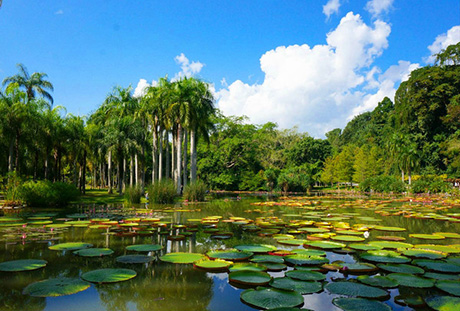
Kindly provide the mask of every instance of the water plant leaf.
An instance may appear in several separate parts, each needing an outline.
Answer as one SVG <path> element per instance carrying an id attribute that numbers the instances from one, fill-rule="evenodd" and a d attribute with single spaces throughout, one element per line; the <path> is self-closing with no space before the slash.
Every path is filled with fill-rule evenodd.
<path id="1" fill-rule="evenodd" d="M 381 276 L 377 275 L 377 276 L 362 275 L 357 277 L 357 280 L 367 285 L 380 287 L 387 288 L 394 288 L 398 286 L 399 284 L 396 280 L 389 278 L 385 276 Z"/>
<path id="2" fill-rule="evenodd" d="M 124 281 L 134 278 L 138 274 L 134 270 L 128 269 L 99 269 L 91 271 L 82 274 L 81 278 L 87 281 L 94 283 L 112 283 Z"/>
<path id="3" fill-rule="evenodd" d="M 23 294 L 27 294 L 34 297 L 54 297 L 68 295 L 77 293 L 81 291 L 85 290 L 90 287 L 90 283 L 87 282 L 80 279 L 70 278 L 53 278 L 33 283 L 29 285 L 24 289 Z"/>
<path id="4" fill-rule="evenodd" d="M 256 244 L 252 245 L 241 245 L 235 246 L 235 249 L 242 251 L 245 251 L 255 253 L 267 253 L 271 251 L 276 251 L 277 249 L 276 247 L 272 245 L 262 244 Z"/>
<path id="5" fill-rule="evenodd" d="M 230 266 L 229 270 L 230 272 L 241 271 L 267 271 L 267 267 L 266 266 L 262 264 L 250 263 L 243 262 L 241 263 L 234 263 L 234 264 Z"/>
<path id="6" fill-rule="evenodd" d="M 304 300 L 301 294 L 295 291 L 289 291 L 272 288 L 262 288 L 258 289 L 249 289 L 242 292 L 240 297 L 242 301 L 249 305 L 254 306 L 258 308 L 266 309 L 286 307 L 294 307 L 299 306 L 303 304 Z"/>
<path id="7" fill-rule="evenodd" d="M 406 231 L 406 228 L 397 227 L 383 226 L 376 226 L 373 228 L 380 231 L 384 231 L 399 232 Z"/>
<path id="8" fill-rule="evenodd" d="M 351 235 L 339 235 L 331 237 L 332 240 L 346 242 L 360 242 L 365 240 L 365 238 L 357 236 Z"/>
<path id="9" fill-rule="evenodd" d="M 321 256 L 311 256 L 299 254 L 294 254 L 296 255 L 290 255 L 283 257 L 285 258 L 285 262 L 289 263 L 293 265 L 298 265 L 302 266 L 303 265 L 318 265 L 322 264 L 327 263 L 330 261 L 326 258 Z"/>
<path id="10" fill-rule="evenodd" d="M 89 248 L 93 246 L 92 244 L 81 242 L 71 242 L 67 243 L 62 243 L 54 245 L 49 247 L 50 250 L 63 251 L 77 250 L 87 248 Z"/>
<path id="11" fill-rule="evenodd" d="M 82 249 L 74 251 L 73 254 L 74 254 L 85 257 L 100 257 L 110 255 L 114 253 L 114 251 L 108 248 L 88 248 L 86 249 Z"/>
<path id="12" fill-rule="evenodd" d="M 243 261 L 249 259 L 254 254 L 251 252 L 241 251 L 233 249 L 227 249 L 229 250 L 224 250 L 210 251 L 205 254 L 209 257 L 215 259 L 220 259 L 234 261 Z"/>
<path id="13" fill-rule="evenodd" d="M 367 244 L 359 243 L 353 243 L 348 245 L 349 248 L 357 250 L 366 250 L 364 251 L 373 250 L 379 250 L 383 249 L 383 247 L 376 245 Z"/>
<path id="14" fill-rule="evenodd" d="M 339 267 L 340 272 L 346 274 L 344 273 L 351 274 L 356 274 L 371 273 L 377 271 L 378 269 L 375 265 L 368 263 L 364 263 L 359 262 L 355 263 L 337 263 Z"/>
<path id="15" fill-rule="evenodd" d="M 203 259 L 201 260 L 195 261 L 193 265 L 204 270 L 213 271 L 218 271 L 225 270 L 230 266 L 234 263 L 234 262 L 217 259 L 216 260 Z"/>
<path id="16" fill-rule="evenodd" d="M 270 255 L 255 255 L 254 257 L 249 260 L 252 262 L 259 262 L 266 263 L 264 262 L 273 263 L 284 263 L 284 259 L 282 256 Z"/>
<path id="17" fill-rule="evenodd" d="M 409 287 L 424 288 L 429 288 L 433 286 L 434 286 L 434 280 L 421 277 L 410 274 L 404 273 L 391 273 L 386 276 L 397 281 L 400 285 Z"/>
<path id="18" fill-rule="evenodd" d="M 414 248 L 430 250 L 439 251 L 445 253 L 452 254 L 456 253 L 460 253 L 460 248 L 453 246 L 446 245 L 428 244 L 416 244 L 418 245 L 414 245 Z"/>
<path id="19" fill-rule="evenodd" d="M 421 268 L 416 266 L 404 264 L 393 264 L 389 263 L 391 264 L 379 264 L 377 265 L 379 268 L 388 272 L 398 273 L 419 274 L 423 274 L 425 271 Z"/>
<path id="20" fill-rule="evenodd" d="M 126 247 L 126 250 L 141 252 L 153 252 L 158 251 L 163 249 L 163 246 L 156 244 L 140 244 L 136 245 L 131 245 Z"/>
<path id="21" fill-rule="evenodd" d="M 396 249 L 399 248 L 411 248 L 414 246 L 411 244 L 402 242 L 394 241 L 372 241 L 368 244 L 378 246 L 382 248 Z"/>
<path id="22" fill-rule="evenodd" d="M 303 295 L 309 294 L 316 293 L 322 290 L 322 283 L 313 281 L 305 281 L 293 279 L 289 277 L 282 277 L 278 278 L 275 278 L 270 281 L 270 286 L 278 289 L 289 290 L 295 291 Z"/>
<path id="23" fill-rule="evenodd" d="M 455 311 L 459 310 L 460 306 L 460 298 L 456 297 L 448 296 L 433 296 L 435 297 L 426 298 L 425 301 L 426 302 L 428 306 L 437 311 Z"/>
<path id="24" fill-rule="evenodd" d="M 368 251 L 360 255 L 361 258 L 368 261 L 383 263 L 406 263 L 410 262 L 410 258 L 403 256 L 398 253 L 393 251 L 383 250 L 378 250 L 376 251 Z"/>
<path id="25" fill-rule="evenodd" d="M 27 271 L 39 269 L 45 267 L 47 263 L 48 262 L 44 260 L 32 259 L 20 259 L 22 260 L 18 260 L 8 261 L 0 263 L 0 271 L 8 272 L 12 272 Z"/>
<path id="26" fill-rule="evenodd" d="M 162 261 L 171 263 L 182 264 L 189 264 L 194 263 L 194 262 L 205 258 L 206 257 L 202 254 L 198 253 L 189 253 L 177 252 L 173 253 L 170 253 L 158 258 Z"/>
<path id="27" fill-rule="evenodd" d="M 294 279 L 304 281 L 321 281 L 326 279 L 326 276 L 322 273 L 315 271 L 306 271 L 296 270 L 292 270 L 285 273 L 286 276 L 291 278 Z"/>
<path id="28" fill-rule="evenodd" d="M 452 295 L 459 296 L 460 296 L 460 281 L 456 280 L 440 280 L 436 282 L 435 286 L 440 289 Z"/>
<path id="29" fill-rule="evenodd" d="M 120 256 L 116 258 L 116 261 L 122 263 L 130 264 L 134 264 L 147 263 L 153 261 L 155 258 L 151 256 L 143 255 L 123 255 L 125 256 Z"/>
<path id="30" fill-rule="evenodd" d="M 325 287 L 328 291 L 334 294 L 344 295 L 357 297 L 370 298 L 383 298 L 388 296 L 388 292 L 382 289 L 358 283 L 347 281 L 343 281 L 341 282 L 336 282 L 328 283 Z"/>
<path id="31" fill-rule="evenodd" d="M 400 252 L 404 255 L 415 258 L 438 259 L 444 258 L 448 255 L 439 251 L 423 249 L 418 249 L 412 248 L 414 249 L 405 249 Z"/>
<path id="32" fill-rule="evenodd" d="M 445 237 L 441 235 L 431 234 L 409 234 L 409 237 L 420 239 L 435 240 L 440 240 L 445 239 Z"/>
<path id="33" fill-rule="evenodd" d="M 460 274 L 451 274 L 432 272 L 426 272 L 423 276 L 427 278 L 428 278 L 439 280 L 460 280 Z"/>
<path id="34" fill-rule="evenodd" d="M 273 272 L 285 270 L 287 267 L 287 265 L 285 264 L 279 263 L 263 262 L 262 264 L 266 267 L 268 271 L 275 271 Z"/>
<path id="35" fill-rule="evenodd" d="M 427 269 L 430 270 L 438 272 L 455 273 L 460 273 L 460 265 L 453 264 L 442 260 L 438 260 L 418 259 L 414 259 L 412 263 L 416 265 Z"/>
<path id="36" fill-rule="evenodd" d="M 259 271 L 251 271 L 245 270 L 243 271 L 237 271 L 229 273 L 228 277 L 231 282 L 247 285 L 257 286 L 266 285 L 270 282 L 272 278 L 268 273 Z"/>
<path id="37" fill-rule="evenodd" d="M 372 300 L 361 298 L 333 298 L 333 304 L 338 307 L 345 311 L 392 311 L 391 307 L 379 301 Z"/>
<path id="38" fill-rule="evenodd" d="M 326 249 L 326 250 L 344 248 L 342 247 L 346 247 L 346 245 L 342 243 L 330 241 L 307 241 L 304 245 L 315 248 Z"/>

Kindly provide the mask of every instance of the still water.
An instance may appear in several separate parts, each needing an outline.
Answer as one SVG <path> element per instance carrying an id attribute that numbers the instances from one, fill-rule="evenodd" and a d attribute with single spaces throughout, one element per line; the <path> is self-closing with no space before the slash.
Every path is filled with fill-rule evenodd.
<path id="1" fill-rule="evenodd" d="M 154 310 L 212 310 L 216 311 L 257 310 L 241 301 L 240 295 L 245 289 L 228 283 L 228 272 L 213 273 L 194 268 L 192 264 L 174 264 L 161 261 L 157 258 L 172 252 L 191 252 L 204 254 L 209 251 L 250 244 L 267 244 L 276 246 L 280 250 L 291 250 L 305 247 L 279 244 L 264 228 L 256 227 L 252 221 L 274 222 L 266 228 L 274 228 L 282 234 L 293 233 L 297 239 L 307 239 L 307 232 L 297 232 L 295 222 L 314 221 L 312 227 L 324 227 L 333 232 L 337 232 L 337 223 L 369 225 L 364 243 L 375 240 L 379 235 L 404 237 L 406 243 L 423 244 L 459 245 L 459 239 L 447 239 L 430 241 L 409 237 L 411 233 L 460 232 L 460 223 L 456 222 L 459 202 L 447 199 L 374 198 L 338 196 L 291 198 L 277 198 L 265 196 L 227 195 L 212 198 L 206 203 L 125 207 L 104 205 L 75 206 L 67 210 L 24 210 L 18 213 L 9 213 L 0 218 L 0 233 L 2 248 L 0 252 L 0 262 L 22 259 L 44 259 L 49 263 L 42 269 L 20 272 L 0 272 L 0 310 L 44 310 L 48 311 L 99 310 L 141 311 Z M 83 273 L 101 268 L 126 268 L 136 270 L 136 278 L 123 282 L 107 284 L 92 284 L 87 290 L 67 296 L 42 298 L 23 294 L 24 287 L 35 282 L 56 277 L 79 278 Z M 388 290 L 389 296 L 383 302 L 395 310 L 432 310 L 425 306 L 413 308 L 396 303 L 394 298 L 399 295 L 413 295 L 423 297 L 431 295 L 447 295 L 436 288 L 420 289 L 401 286 Z M 74 255 L 71 251 L 52 251 L 49 246 L 67 242 L 85 242 L 99 248 L 110 248 L 115 252 L 110 256 L 87 258 Z M 117 262 L 116 257 L 135 253 L 125 250 L 127 246 L 135 244 L 159 244 L 165 247 L 161 251 L 148 254 L 155 258 L 154 262 L 139 264 L 128 264 Z M 324 290 L 317 293 L 305 295 L 303 308 L 320 311 L 325 310 L 341 310 L 332 304 L 332 300 L 339 296 Z M 101 226 L 97 228 L 88 225 L 53 228 L 53 224 L 64 224 L 69 221 L 95 219 L 105 218 L 122 223 L 137 222 L 138 226 Z M 356 253 L 349 253 L 326 251 L 330 263 L 341 260 L 346 263 L 361 261 Z M 341 279 L 352 279 L 358 276 L 335 271 L 327 271 L 324 284 Z M 374 225 L 404 228 L 402 232 L 371 230 Z M 185 239 L 180 241 L 171 241 L 167 236 L 179 234 L 190 231 Z M 231 238 L 221 240 L 212 237 L 217 232 L 234 234 Z M 286 271 L 293 270 L 289 265 L 285 271 L 269 272 L 272 277 L 283 277 Z M 139 218 L 160 219 L 142 225 Z M 199 221 L 210 216 L 217 216 L 212 222 Z M 175 223 L 186 227 L 174 227 Z M 21 220 L 10 220 L 17 217 Z"/>

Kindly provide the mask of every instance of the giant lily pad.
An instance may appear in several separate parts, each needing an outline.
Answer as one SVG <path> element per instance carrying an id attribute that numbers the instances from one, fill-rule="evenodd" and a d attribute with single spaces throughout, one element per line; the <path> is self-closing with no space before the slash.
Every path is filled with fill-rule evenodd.
<path id="1" fill-rule="evenodd" d="M 80 256 L 87 257 L 100 257 L 110 255 L 114 253 L 114 251 L 108 248 L 88 248 L 86 249 L 82 249 L 74 251 L 73 253 Z"/>
<path id="2" fill-rule="evenodd" d="M 90 287 L 90 283 L 84 281 L 79 279 L 69 278 L 55 278 L 53 279 L 49 279 L 33 283 L 29 285 L 24 289 L 23 293 L 35 297 L 54 297 L 68 295 L 77 293 L 81 291 L 85 290 Z"/>
<path id="3" fill-rule="evenodd" d="M 230 272 L 228 277 L 231 282 L 237 283 L 245 285 L 250 285 L 255 286 L 266 285 L 270 282 L 272 278 L 271 277 L 268 273 L 259 271 L 238 271 L 234 272 Z"/>
<path id="4" fill-rule="evenodd" d="M 365 284 L 372 286 L 374 286 L 386 288 L 394 288 L 398 286 L 399 285 L 397 281 L 393 279 L 389 278 L 385 276 L 381 276 L 377 275 L 378 276 L 360 275 L 362 276 L 358 276 L 357 280 Z"/>
<path id="5" fill-rule="evenodd" d="M 206 255 L 211 258 L 216 259 L 220 259 L 234 261 L 243 261 L 248 259 L 254 254 L 251 252 L 241 251 L 229 249 L 230 250 L 209 251 Z"/>
<path id="6" fill-rule="evenodd" d="M 320 256 L 312 256 L 297 254 L 293 255 L 291 255 L 285 256 L 285 261 L 293 265 L 301 265 L 299 266 L 306 265 L 318 265 L 330 262 L 327 258 Z"/>
<path id="7" fill-rule="evenodd" d="M 67 243 L 62 243 L 54 245 L 49 247 L 50 250 L 64 251 L 77 250 L 87 248 L 89 248 L 93 246 L 92 244 L 80 242 L 71 242 Z"/>
<path id="8" fill-rule="evenodd" d="M 406 256 L 417 258 L 436 259 L 444 258 L 448 255 L 439 251 L 422 249 L 408 249 L 402 251 L 402 254 Z"/>
<path id="9" fill-rule="evenodd" d="M 460 296 L 460 281 L 452 280 L 440 280 L 436 282 L 435 286 L 440 289 L 452 295 L 459 296 Z"/>
<path id="10" fill-rule="evenodd" d="M 0 271 L 8 272 L 12 272 L 27 271 L 39 269 L 45 267 L 47 263 L 48 262 L 44 260 L 32 259 L 22 259 L 24 260 L 20 260 L 8 261 L 0 263 Z"/>
<path id="11" fill-rule="evenodd" d="M 359 250 L 369 251 L 370 250 L 381 250 L 383 247 L 376 245 L 367 244 L 357 243 L 353 243 L 348 245 L 348 247 L 352 249 Z"/>
<path id="12" fill-rule="evenodd" d="M 437 311 L 458 311 L 460 307 L 460 298 L 456 297 L 446 296 L 434 296 L 436 297 L 432 297 L 425 299 L 425 301 L 429 307 Z"/>
<path id="13" fill-rule="evenodd" d="M 87 281 L 94 283 L 112 283 L 124 281 L 134 278 L 138 274 L 134 270 L 128 269 L 98 269 L 82 274 L 81 278 Z"/>
<path id="14" fill-rule="evenodd" d="M 398 227 L 382 226 L 376 226 L 373 228 L 380 231 L 384 231 L 399 232 L 406 231 L 406 229 L 404 228 Z"/>
<path id="15" fill-rule="evenodd" d="M 162 261 L 179 264 L 190 264 L 194 262 L 205 258 L 205 256 L 201 254 L 197 253 L 189 253 L 178 252 L 174 253 L 170 253 L 158 258 Z"/>
<path id="16" fill-rule="evenodd" d="M 374 262 L 385 263 L 405 263 L 410 262 L 410 258 L 403 256 L 398 253 L 393 251 L 382 250 L 378 250 L 376 251 L 369 251 L 362 254 L 360 256 L 362 259 Z"/>
<path id="17" fill-rule="evenodd" d="M 445 239 L 445 237 L 441 235 L 431 234 L 409 234 L 410 237 L 419 239 L 434 240 L 440 240 Z"/>
<path id="18" fill-rule="evenodd" d="M 322 290 L 322 283 L 313 281 L 304 281 L 292 279 L 288 277 L 284 277 L 280 278 L 274 278 L 270 283 L 271 286 L 278 289 L 290 290 L 298 292 L 303 295 L 309 294 L 316 293 Z"/>
<path id="19" fill-rule="evenodd" d="M 138 245 L 131 245 L 126 247 L 126 250 L 141 252 L 153 252 L 158 251 L 163 249 L 164 248 L 160 245 L 154 244 L 140 244 Z"/>
<path id="20" fill-rule="evenodd" d="M 381 269 L 386 271 L 388 272 L 399 273 L 418 274 L 422 274 L 425 272 L 422 268 L 415 266 L 404 264 L 378 264 L 377 266 Z"/>
<path id="21" fill-rule="evenodd" d="M 116 261 L 122 263 L 130 264 L 134 264 L 147 263 L 153 261 L 155 258 L 151 256 L 143 255 L 123 255 L 125 256 L 120 256 L 116 258 Z"/>
<path id="22" fill-rule="evenodd" d="M 397 281 L 400 285 L 409 287 L 424 288 L 429 288 L 433 286 L 434 286 L 434 280 L 421 277 L 410 274 L 404 273 L 392 273 L 386 276 Z"/>
<path id="23" fill-rule="evenodd" d="M 255 253 L 267 253 L 271 251 L 276 251 L 277 249 L 275 246 L 263 244 L 257 244 L 255 245 L 241 245 L 235 246 L 235 249 L 242 251 L 245 251 Z"/>
<path id="24" fill-rule="evenodd" d="M 331 249 L 339 249 L 345 247 L 346 245 L 342 243 L 330 241 L 309 241 L 305 243 L 304 244 L 304 245 L 315 248 L 326 249 L 326 250 Z"/>
<path id="25" fill-rule="evenodd" d="M 285 275 L 293 279 L 304 281 L 321 281 L 326 279 L 326 276 L 322 273 L 315 271 L 306 271 L 296 270 L 293 270 L 286 272 Z"/>
<path id="26" fill-rule="evenodd" d="M 219 271 L 226 270 L 229 266 L 233 264 L 231 261 L 227 261 L 218 259 L 215 260 L 204 259 L 194 262 L 194 266 L 208 271 Z"/>
<path id="27" fill-rule="evenodd" d="M 399 248 L 411 248 L 414 246 L 411 244 L 402 242 L 392 241 L 372 241 L 368 244 L 378 246 L 382 248 L 396 249 Z"/>
<path id="28" fill-rule="evenodd" d="M 337 282 L 328 283 L 325 287 L 328 291 L 334 294 L 344 295 L 357 297 L 372 298 L 383 298 L 388 296 L 388 292 L 382 289 L 358 283 L 347 281 Z"/>
<path id="29" fill-rule="evenodd" d="M 299 306 L 303 304 L 304 300 L 301 294 L 297 292 L 293 291 L 289 291 L 272 288 L 262 288 L 258 289 L 249 289 L 242 292 L 240 297 L 242 301 L 252 306 L 259 308 L 266 309 L 286 307 L 294 307 Z"/>
<path id="30" fill-rule="evenodd" d="M 331 237 L 332 240 L 346 242 L 360 242 L 365 240 L 365 238 L 357 236 L 351 235 L 339 235 Z"/>
<path id="31" fill-rule="evenodd" d="M 267 263 L 265 262 L 274 263 L 284 263 L 284 259 L 282 256 L 270 255 L 255 255 L 254 257 L 249 260 L 252 262 L 256 262 Z"/>
<path id="32" fill-rule="evenodd" d="M 416 244 L 418 245 L 414 245 L 414 248 L 431 250 L 438 251 L 445 253 L 452 254 L 456 253 L 460 253 L 460 248 L 453 246 L 445 245 L 425 244 Z"/>
<path id="33" fill-rule="evenodd" d="M 383 303 L 378 301 L 361 298 L 333 298 L 333 304 L 338 307 L 345 311 L 392 311 L 391 307 Z"/>
<path id="34" fill-rule="evenodd" d="M 263 264 L 251 263 L 241 262 L 243 263 L 234 263 L 234 264 L 230 266 L 229 270 L 230 272 L 241 271 L 267 271 L 267 267 L 264 265 Z"/>
<path id="35" fill-rule="evenodd" d="M 439 260 L 417 259 L 413 261 L 413 264 L 415 264 L 421 267 L 434 271 L 438 272 L 455 273 L 460 273 L 460 265 L 449 263 L 445 261 Z"/>
<path id="36" fill-rule="evenodd" d="M 377 271 L 378 269 L 375 265 L 368 263 L 364 263 L 359 262 L 355 263 L 334 263 L 337 264 L 341 273 L 348 274 L 356 274 L 371 273 Z"/>

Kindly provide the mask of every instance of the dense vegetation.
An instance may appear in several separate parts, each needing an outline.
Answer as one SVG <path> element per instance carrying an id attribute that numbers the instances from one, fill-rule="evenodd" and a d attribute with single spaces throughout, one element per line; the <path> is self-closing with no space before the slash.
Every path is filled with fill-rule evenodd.
<path id="1" fill-rule="evenodd" d="M 306 191 L 315 185 L 360 184 L 362 190 L 391 191 L 404 191 L 407 184 L 413 184 L 413 191 L 446 191 L 443 180 L 460 177 L 460 42 L 437 54 L 437 64 L 414 70 L 407 81 L 400 84 L 393 103 L 389 98 L 383 99 L 373 111 L 363 113 L 349 122 L 344 129 L 335 129 L 325 134 L 328 139 L 316 139 L 295 129 L 281 130 L 273 122 L 260 125 L 249 124 L 244 117 L 223 116 L 214 106 L 214 100 L 208 84 L 194 78 L 183 78 L 177 81 L 160 78 L 158 85 L 149 87 L 140 98 L 133 97 L 132 88 L 115 87 L 98 109 L 86 118 L 65 113 L 65 108 L 54 105 L 51 94 L 53 87 L 44 73 L 29 74 L 23 65 L 18 65 L 19 74 L 3 79 L 3 89 L 0 93 L 0 151 L 0 176 L 14 171 L 27 179 L 72 183 L 84 193 L 86 186 L 106 188 L 111 193 L 115 188 L 121 195 L 128 186 L 143 190 L 148 179 L 151 183 L 172 178 L 175 184 L 166 187 L 180 193 L 199 178 L 211 189 L 232 190 L 261 190 Z M 139 194 L 135 191 L 131 194 L 137 198 Z"/>

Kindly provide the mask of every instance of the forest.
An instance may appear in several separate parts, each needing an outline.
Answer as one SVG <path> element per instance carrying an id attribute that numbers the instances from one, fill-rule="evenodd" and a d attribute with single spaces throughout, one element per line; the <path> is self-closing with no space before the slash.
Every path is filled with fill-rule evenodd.
<path id="1" fill-rule="evenodd" d="M 29 73 L 24 65 L 18 63 L 18 74 L 3 78 L 0 101 L 0 172 L 5 184 L 13 176 L 29 183 L 41 180 L 71 184 L 84 193 L 86 188 L 106 188 L 109 193 L 116 192 L 122 194 L 127 187 L 138 186 L 143 189 L 149 184 L 170 179 L 174 181 L 178 193 L 189 184 L 201 180 L 211 190 L 272 191 L 306 191 L 316 186 L 358 186 L 362 191 L 427 192 L 450 192 L 451 182 L 460 179 L 460 42 L 436 54 L 436 64 L 414 70 L 407 81 L 401 83 L 393 101 L 385 97 L 374 110 L 358 115 L 342 129 L 338 128 L 328 132 L 325 139 L 314 138 L 295 129 L 279 129 L 276 123 L 252 124 L 244 117 L 224 116 L 215 107 L 215 100 L 208 83 L 193 77 L 172 81 L 168 77 L 160 78 L 158 84 L 147 88 L 143 96 L 134 98 L 132 87 L 114 87 L 106 97 L 103 103 L 88 116 L 77 116 L 66 112 L 65 108 L 52 102 L 53 85 L 44 72 Z"/>

